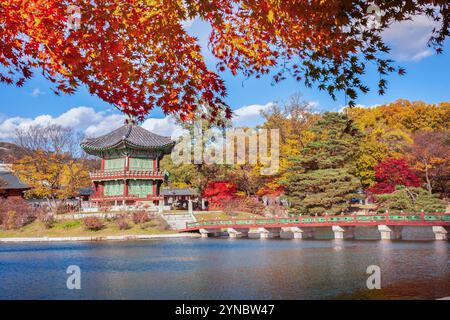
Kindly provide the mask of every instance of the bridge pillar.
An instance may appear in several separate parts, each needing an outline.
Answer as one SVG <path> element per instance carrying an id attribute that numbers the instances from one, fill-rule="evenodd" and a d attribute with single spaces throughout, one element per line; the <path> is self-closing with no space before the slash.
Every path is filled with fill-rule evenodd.
<path id="1" fill-rule="evenodd" d="M 206 229 L 199 229 L 199 231 L 201 235 L 202 238 L 208 238 L 208 234 L 211 233 Z"/>
<path id="2" fill-rule="evenodd" d="M 354 238 L 354 227 L 350 226 L 332 226 L 332 230 L 334 233 L 334 238 L 337 239 L 341 239 Z"/>
<path id="3" fill-rule="evenodd" d="M 314 228 L 307 228 L 291 227 L 290 230 L 293 234 L 293 238 L 296 239 L 303 239 L 312 238 L 314 235 Z"/>
<path id="4" fill-rule="evenodd" d="M 229 228 L 228 227 L 227 232 L 230 238 L 247 237 L 249 229 L 243 228 L 244 229 L 238 228 Z"/>
<path id="5" fill-rule="evenodd" d="M 402 235 L 402 226 L 395 226 L 379 225 L 378 227 L 381 237 L 382 240 L 390 240 L 401 239 Z"/>
<path id="6" fill-rule="evenodd" d="M 260 235 L 260 238 L 263 239 L 279 237 L 280 235 L 281 228 L 258 228 L 258 231 Z"/>
<path id="7" fill-rule="evenodd" d="M 432 229 L 435 235 L 435 240 L 442 240 L 446 241 L 448 238 L 447 234 L 448 234 L 450 228 L 449 227 L 437 226 L 433 226 Z"/>

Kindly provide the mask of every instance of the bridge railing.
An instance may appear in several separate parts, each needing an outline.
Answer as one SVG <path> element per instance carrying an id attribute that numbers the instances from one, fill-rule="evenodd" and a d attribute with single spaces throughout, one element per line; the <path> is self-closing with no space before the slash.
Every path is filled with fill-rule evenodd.
<path id="1" fill-rule="evenodd" d="M 329 215 L 319 216 L 304 216 L 284 218 L 259 218 L 239 219 L 229 218 L 231 219 L 211 220 L 203 220 L 185 224 L 187 229 L 192 229 L 205 227 L 236 226 L 254 226 L 275 225 L 280 226 L 297 224 L 301 225 L 316 224 L 353 224 L 378 223 L 383 222 L 387 223 L 416 222 L 437 222 L 441 221 L 446 222 L 450 222 L 450 213 L 421 213 L 383 214 L 358 215 L 354 214 L 350 215 L 337 215 L 333 216 Z"/>

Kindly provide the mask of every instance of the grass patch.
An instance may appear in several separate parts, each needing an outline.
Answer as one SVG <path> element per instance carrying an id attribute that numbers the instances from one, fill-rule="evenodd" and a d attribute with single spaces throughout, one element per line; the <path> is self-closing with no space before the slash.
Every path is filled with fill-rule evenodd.
<path id="1" fill-rule="evenodd" d="M 55 224 L 54 228 L 58 228 L 66 230 L 77 228 L 81 226 L 82 224 L 82 220 L 70 220 L 68 221 L 62 221 L 58 223 Z"/>
<path id="2" fill-rule="evenodd" d="M 86 230 L 83 224 L 83 220 L 69 220 L 57 222 L 53 228 L 46 228 L 44 223 L 40 221 L 35 221 L 17 230 L 6 230 L 0 229 L 0 238 L 15 237 L 68 237 L 97 236 L 110 236 L 133 235 L 164 234 L 176 233 L 176 231 L 163 229 L 161 222 L 156 220 L 152 220 L 144 224 L 136 224 L 129 220 L 130 229 L 121 230 L 116 222 L 110 221 L 105 221 L 105 226 L 103 229 L 96 231 Z"/>

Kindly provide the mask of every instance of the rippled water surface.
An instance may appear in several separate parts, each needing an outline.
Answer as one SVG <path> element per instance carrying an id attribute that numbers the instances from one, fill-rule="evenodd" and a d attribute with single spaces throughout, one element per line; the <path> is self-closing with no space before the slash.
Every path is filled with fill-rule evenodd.
<path id="1" fill-rule="evenodd" d="M 77 243 L 0 244 L 0 299 L 176 299 L 321 299 L 422 298 L 431 299 L 450 296 L 450 243 L 441 241 L 395 241 L 389 242 L 373 240 L 300 240 L 210 239 L 183 239 L 127 242 Z M 79 265 L 82 275 L 81 290 L 68 290 L 66 286 L 66 268 L 70 265 Z M 369 265 L 378 265 L 381 269 L 382 290 L 366 290 L 367 276 L 366 269 Z"/>

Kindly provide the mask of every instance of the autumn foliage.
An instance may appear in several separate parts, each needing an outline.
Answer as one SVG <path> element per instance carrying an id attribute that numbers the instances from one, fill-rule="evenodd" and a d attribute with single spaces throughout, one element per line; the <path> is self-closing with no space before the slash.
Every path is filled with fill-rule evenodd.
<path id="1" fill-rule="evenodd" d="M 21 86 L 37 71 L 54 84 L 53 89 L 56 93 L 72 93 L 82 84 L 92 93 L 126 113 L 141 119 L 154 107 L 160 107 L 166 113 L 177 113 L 183 121 L 189 119 L 200 106 L 205 115 L 220 122 L 231 116 L 231 109 L 223 102 L 227 90 L 218 73 L 228 69 L 234 74 L 241 73 L 246 77 L 259 77 L 270 74 L 276 83 L 290 76 L 309 87 L 315 84 L 334 98 L 338 92 L 344 92 L 352 106 L 359 92 L 366 93 L 369 89 L 360 79 L 364 73 L 368 62 L 373 63 L 380 75 L 378 86 L 379 93 L 384 94 L 387 84 L 385 75 L 396 71 L 403 75 L 404 71 L 384 56 L 390 49 L 383 43 L 381 32 L 394 22 L 408 19 L 412 16 L 423 14 L 442 23 L 434 32 L 429 43 L 439 52 L 449 32 L 448 0 L 416 0 L 372 1 L 384 12 L 377 28 L 367 29 L 370 23 L 369 2 L 358 0 L 349 1 L 337 0 L 323 1 L 279 0 L 252 1 L 230 0 L 215 1 L 205 0 L 180 1 L 176 0 L 120 0 L 116 1 L 50 0 L 0 0 L 0 82 Z M 208 69 L 197 40 L 183 28 L 183 22 L 196 17 L 210 25 L 209 48 L 218 62 L 216 72 Z M 73 22 L 79 18 L 79 24 Z"/>
<path id="2" fill-rule="evenodd" d="M 408 149 L 412 156 L 412 160 L 415 168 L 423 179 L 429 194 L 434 190 L 440 190 L 443 194 L 447 194 L 450 189 L 450 132 L 442 130 L 443 131 L 434 131 L 418 132 L 413 135 L 413 143 Z"/>
<path id="3" fill-rule="evenodd" d="M 235 183 L 219 181 L 209 182 L 207 186 L 203 192 L 203 196 L 208 200 L 209 208 L 213 210 L 223 209 L 227 204 L 227 202 L 230 202 L 237 198 L 236 191 L 237 193 L 237 188 Z"/>
<path id="4" fill-rule="evenodd" d="M 230 165 L 211 164 L 174 166 L 169 157 L 165 157 L 163 166 L 171 172 L 169 186 L 197 188 L 210 202 L 210 207 L 233 213 L 240 211 L 255 212 L 250 209 L 254 204 L 246 205 L 242 198 L 262 200 L 265 195 L 288 204 L 291 213 L 314 214 L 350 212 L 367 198 L 364 194 L 377 194 L 366 199 L 377 201 L 379 194 L 392 194 L 393 198 L 403 199 L 405 193 L 412 192 L 408 197 L 416 193 L 422 195 L 422 190 L 410 191 L 416 186 L 426 188 L 431 197 L 419 197 L 418 203 L 435 203 L 433 198 L 448 199 L 450 192 L 449 139 L 448 120 L 450 116 L 450 103 L 445 101 L 435 104 L 401 99 L 387 104 L 369 108 L 355 107 L 339 112 L 318 113 L 311 110 L 310 106 L 297 95 L 283 104 L 276 104 L 263 112 L 264 122 L 262 127 L 268 129 L 278 129 L 280 138 L 279 171 L 271 176 L 260 176 L 260 164 Z M 271 208 L 266 206 L 262 211 L 266 216 L 270 214 Z M 401 192 L 396 192 L 401 186 L 407 187 Z M 425 204 L 422 208 L 435 208 Z M 275 215 L 280 211 L 275 207 Z M 386 200 L 389 207 L 391 202 Z"/>
<path id="5" fill-rule="evenodd" d="M 32 222 L 38 218 L 39 213 L 30 206 L 26 201 L 19 197 L 12 197 L 0 200 L 0 225 L 4 230 L 13 229 L 18 229 Z"/>
<path id="6" fill-rule="evenodd" d="M 83 220 L 84 226 L 85 229 L 88 230 L 93 231 L 97 231 L 103 229 L 105 226 L 105 222 L 101 219 L 97 217 L 88 217 Z"/>
<path id="7" fill-rule="evenodd" d="M 90 186 L 90 178 L 84 162 L 79 159 L 73 159 L 69 154 L 50 153 L 39 150 L 16 161 L 13 166 L 14 171 L 22 181 L 32 186 L 32 189 L 26 192 L 26 196 L 46 199 L 52 209 L 56 209 L 56 205 L 57 200 L 65 200 L 78 195 L 79 189 Z"/>
<path id="8" fill-rule="evenodd" d="M 136 224 L 140 224 L 145 223 L 151 220 L 150 219 L 148 212 L 142 211 L 135 211 L 137 212 L 133 212 L 132 217 L 133 222 Z"/>
<path id="9" fill-rule="evenodd" d="M 378 194 L 391 193 L 395 190 L 397 186 L 414 187 L 420 187 L 420 181 L 415 172 L 411 169 L 409 165 L 405 159 L 397 159 L 389 158 L 378 164 L 375 169 L 375 175 L 377 182 L 375 186 L 369 189 L 369 193 Z"/>

